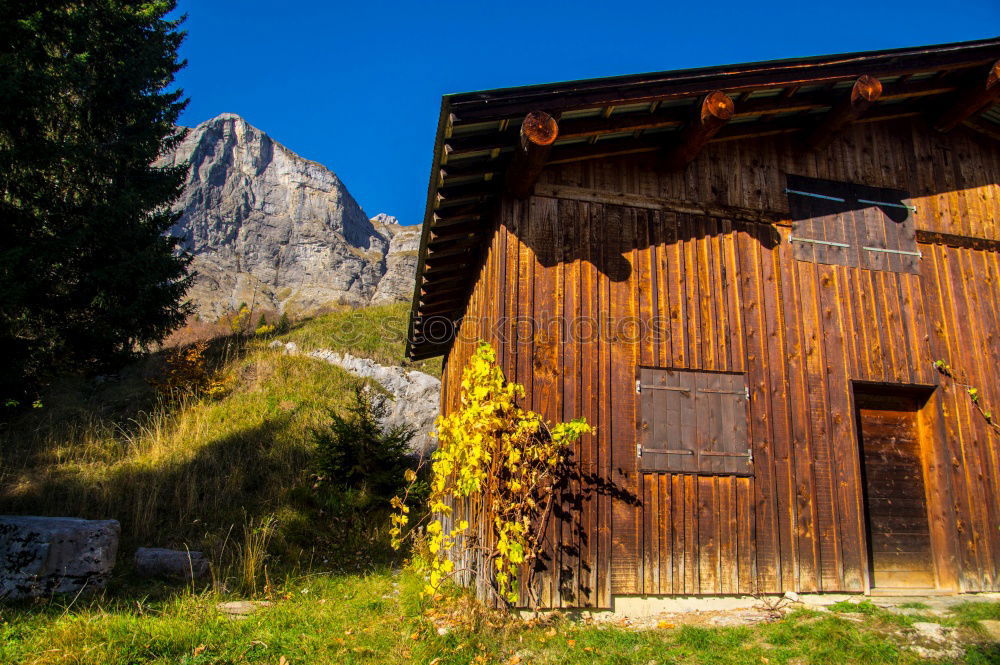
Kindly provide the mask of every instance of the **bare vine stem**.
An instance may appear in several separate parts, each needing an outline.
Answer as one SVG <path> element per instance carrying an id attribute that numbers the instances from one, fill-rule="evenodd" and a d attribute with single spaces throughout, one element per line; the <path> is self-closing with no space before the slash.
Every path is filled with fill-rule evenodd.
<path id="1" fill-rule="evenodd" d="M 957 385 L 963 388 L 968 395 L 973 405 L 979 412 L 986 423 L 994 433 L 1000 435 L 1000 425 L 994 419 L 991 411 L 983 406 L 980 390 L 976 387 L 959 378 L 956 371 L 944 360 L 936 360 L 933 365 L 938 372 L 950 379 Z"/>

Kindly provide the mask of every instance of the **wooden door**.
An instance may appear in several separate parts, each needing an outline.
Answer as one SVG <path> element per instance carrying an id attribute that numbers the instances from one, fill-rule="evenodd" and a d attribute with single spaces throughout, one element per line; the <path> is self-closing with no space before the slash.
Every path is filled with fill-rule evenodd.
<path id="1" fill-rule="evenodd" d="M 860 394 L 856 396 L 858 430 L 860 438 L 862 476 L 868 533 L 869 568 L 871 575 L 871 587 L 875 590 L 903 588 L 935 589 L 935 580 L 921 455 L 920 436 L 916 400 L 908 396 L 884 394 Z"/>

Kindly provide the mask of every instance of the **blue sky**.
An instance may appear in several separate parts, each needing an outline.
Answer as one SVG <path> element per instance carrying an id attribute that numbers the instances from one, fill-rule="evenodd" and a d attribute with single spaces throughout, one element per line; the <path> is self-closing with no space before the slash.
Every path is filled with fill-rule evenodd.
<path id="1" fill-rule="evenodd" d="M 421 222 L 441 94 L 583 78 L 863 50 L 870 50 L 985 38 L 1000 35 L 1000 0 L 886 2 L 870 1 L 748 3 L 744 2 L 538 2 L 532 3 L 426 2 L 265 2 L 257 0 L 179 0 L 178 11 L 188 14 L 188 37 L 181 54 L 190 62 L 177 79 L 191 101 L 181 120 L 190 127 L 223 112 L 235 112 L 298 154 L 322 163 L 336 172 L 369 215 L 387 211 L 405 224 Z"/>

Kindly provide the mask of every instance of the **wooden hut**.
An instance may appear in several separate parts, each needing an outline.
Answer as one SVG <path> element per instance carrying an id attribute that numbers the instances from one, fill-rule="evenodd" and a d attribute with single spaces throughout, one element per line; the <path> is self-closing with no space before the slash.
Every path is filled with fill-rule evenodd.
<path id="1" fill-rule="evenodd" d="M 1000 410 L 1000 104 L 1000 38 L 973 42 L 646 74 L 453 95 L 443 98 L 434 152 L 408 346 L 412 359 L 444 355 L 442 411 L 457 408 L 461 374 L 478 338 L 493 343 L 507 377 L 526 386 L 526 404 L 554 421 L 584 415 L 597 429 L 572 451 L 577 477 L 547 535 L 551 549 L 539 592 L 546 607 L 611 607 L 614 597 L 639 595 L 1000 590 L 1000 439 L 990 409 Z"/>

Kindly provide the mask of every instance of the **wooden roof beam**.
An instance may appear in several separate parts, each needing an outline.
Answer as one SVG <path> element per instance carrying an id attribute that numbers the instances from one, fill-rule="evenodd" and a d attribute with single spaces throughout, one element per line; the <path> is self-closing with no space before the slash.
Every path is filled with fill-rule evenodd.
<path id="1" fill-rule="evenodd" d="M 680 129 L 691 115 L 690 107 L 672 106 L 652 112 L 633 112 L 606 118 L 600 116 L 560 120 L 558 140 L 587 138 L 640 130 Z M 824 90 L 794 94 L 790 97 L 781 96 L 749 99 L 744 102 L 737 102 L 733 120 L 753 116 L 824 109 L 835 106 L 840 97 Z M 918 80 L 919 81 L 885 84 L 879 102 L 947 94 L 957 89 L 952 81 Z M 479 133 L 451 140 L 452 152 L 459 155 L 494 150 L 516 141 L 516 134 L 509 131 Z M 463 161 L 457 166 L 447 165 L 441 168 L 446 178 L 456 178 L 493 173 L 504 168 L 512 151 L 507 151 L 497 159 L 473 158 Z M 785 90 L 793 90 L 794 85 Z"/>
<path id="2" fill-rule="evenodd" d="M 456 262 L 426 267 L 423 271 L 425 285 L 426 284 L 434 281 L 433 277 L 440 276 L 446 273 L 449 277 L 453 273 L 472 268 L 471 263 L 467 262 Z"/>
<path id="3" fill-rule="evenodd" d="M 518 144 L 511 162 L 507 170 L 505 180 L 507 191 L 516 198 L 523 199 L 530 195 L 548 159 L 552 146 L 559 133 L 557 120 L 543 111 L 533 111 L 528 113 L 521 125 Z"/>
<path id="4" fill-rule="evenodd" d="M 992 64 L 985 78 L 985 83 L 981 78 L 973 85 L 962 91 L 950 107 L 940 116 L 934 124 L 934 128 L 941 132 L 949 132 L 957 126 L 978 113 L 990 104 L 1000 99 L 1000 59 Z"/>
<path id="5" fill-rule="evenodd" d="M 422 317 L 437 315 L 453 315 L 461 312 L 465 305 L 465 301 L 461 294 L 448 298 L 442 299 L 430 304 L 420 304 L 419 312 Z"/>
<path id="6" fill-rule="evenodd" d="M 691 162 L 714 135 L 718 133 L 734 115 L 735 107 L 733 100 L 722 91 L 713 91 L 705 96 L 696 107 L 696 111 L 689 123 L 681 131 L 679 140 L 665 157 L 665 167 L 671 170 L 681 169 Z"/>
<path id="7" fill-rule="evenodd" d="M 426 295 L 446 287 L 450 288 L 454 284 L 462 284 L 467 286 L 471 280 L 467 274 L 456 274 L 451 276 L 428 282 L 421 282 L 421 295 Z"/>
<path id="8" fill-rule="evenodd" d="M 425 265 L 437 265 L 440 260 L 451 257 L 465 254 L 471 250 L 479 248 L 483 244 L 482 236 L 473 236 L 473 237 L 465 239 L 460 242 L 456 242 L 442 249 L 436 249 L 429 253 L 425 260 Z"/>
<path id="9" fill-rule="evenodd" d="M 466 279 L 464 283 L 459 286 L 446 289 L 430 290 L 422 289 L 420 300 L 420 304 L 423 305 L 445 297 L 451 298 L 455 296 L 464 296 L 471 288 L 470 280 Z"/>
<path id="10" fill-rule="evenodd" d="M 854 82 L 849 95 L 842 100 L 827 113 L 820 122 L 805 138 L 805 144 L 812 149 L 820 149 L 829 145 L 838 134 L 846 127 L 860 118 L 882 96 L 882 84 L 878 79 L 868 75 L 863 75 Z"/>
<path id="11" fill-rule="evenodd" d="M 437 229 L 444 228 L 458 224 L 462 224 L 471 221 L 479 221 L 482 217 L 481 210 L 475 205 L 470 205 L 463 209 L 454 209 L 443 211 L 433 213 L 431 225 L 433 229 Z"/>
<path id="12" fill-rule="evenodd" d="M 481 201 L 494 195 L 496 188 L 495 183 L 483 181 L 468 184 L 439 188 L 436 195 L 437 209 L 459 205 L 465 203 Z"/>
<path id="13" fill-rule="evenodd" d="M 438 243 L 443 243 L 474 235 L 484 238 L 485 232 L 491 229 L 485 228 L 480 222 L 466 222 L 468 223 L 452 225 L 441 229 L 432 227 L 428 245 L 437 247 Z"/>

